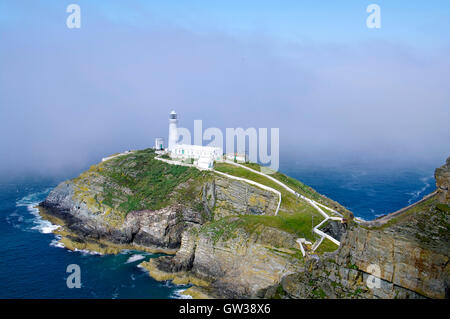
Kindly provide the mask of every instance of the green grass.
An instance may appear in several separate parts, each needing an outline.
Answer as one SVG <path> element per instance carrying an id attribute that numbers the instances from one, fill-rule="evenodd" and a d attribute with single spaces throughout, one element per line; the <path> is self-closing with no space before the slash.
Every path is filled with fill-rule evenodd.
<path id="1" fill-rule="evenodd" d="M 261 168 L 259 164 L 253 163 L 243 163 L 241 164 L 250 168 L 259 172 L 261 171 Z"/>
<path id="2" fill-rule="evenodd" d="M 436 205 L 436 208 L 440 211 L 446 213 L 450 213 L 450 205 L 441 203 L 440 203 Z"/>
<path id="3" fill-rule="evenodd" d="M 292 189 L 301 194 L 322 204 L 334 209 L 346 216 L 350 213 L 348 210 L 338 203 L 322 195 L 310 187 L 295 179 L 278 172 L 270 175 Z M 331 213 L 327 210 L 324 210 L 328 213 Z"/>
<path id="4" fill-rule="evenodd" d="M 238 229 L 241 229 L 250 234 L 258 233 L 261 225 L 274 228 L 294 234 L 298 237 L 310 239 L 314 236 L 311 232 L 311 216 L 307 214 L 295 214 L 290 216 L 263 216 L 251 215 L 229 216 L 203 225 L 200 231 L 210 235 L 214 242 L 217 242 L 219 239 L 224 241 L 234 237 Z"/>
<path id="5" fill-rule="evenodd" d="M 281 284 L 277 287 L 275 294 L 270 298 L 273 299 L 283 299 L 281 298 L 285 297 L 286 293 L 283 288 Z"/>
<path id="6" fill-rule="evenodd" d="M 355 270 L 358 270 L 358 266 L 355 264 L 350 264 L 350 262 L 347 266 L 347 268 Z"/>
<path id="7" fill-rule="evenodd" d="M 247 170 L 241 167 L 236 166 L 231 164 L 223 163 L 217 163 L 215 167 L 216 170 L 235 176 L 245 178 L 259 183 L 271 187 L 281 192 L 282 198 L 281 208 L 280 211 L 292 211 L 297 209 L 302 206 L 311 207 L 311 212 L 316 212 L 316 210 L 297 197 L 280 185 L 266 177 Z M 317 213 L 318 218 L 322 216 Z"/>
<path id="8" fill-rule="evenodd" d="M 320 245 L 316 250 L 315 252 L 318 254 L 322 254 L 328 252 L 332 252 L 336 250 L 339 246 L 334 243 L 330 240 L 326 238 L 324 238 L 324 239 Z"/>
<path id="9" fill-rule="evenodd" d="M 163 208 L 171 204 L 182 203 L 189 206 L 198 211 L 204 210 L 201 201 L 203 184 L 214 177 L 214 173 L 207 171 L 200 171 L 195 168 L 169 164 L 155 159 L 155 150 L 147 149 L 112 159 L 94 166 L 78 178 L 79 186 L 79 191 L 89 197 L 91 193 L 90 189 L 104 188 L 96 196 L 92 195 L 92 202 L 107 206 L 126 214 L 132 211 L 147 209 L 155 210 Z M 239 217 L 227 218 L 205 224 L 205 231 L 211 232 L 216 240 L 223 237 L 232 236 L 238 226 L 250 232 L 256 231 L 260 225 L 276 228 L 313 241 L 316 235 L 312 233 L 312 228 L 324 219 L 312 206 L 297 197 L 275 182 L 265 177 L 240 167 L 224 163 L 216 163 L 215 169 L 228 174 L 249 179 L 273 188 L 281 192 L 282 198 L 280 210 L 277 216 L 240 215 Z M 288 179 L 289 186 L 303 187 L 301 183 Z M 255 169 L 259 168 L 258 164 L 246 164 Z M 279 174 L 277 178 L 286 178 Z"/>
<path id="10" fill-rule="evenodd" d="M 323 290 L 322 288 L 316 288 L 312 291 L 312 295 L 314 299 L 323 299 L 327 297 L 327 296 Z"/>
<path id="11" fill-rule="evenodd" d="M 348 216 L 350 212 L 344 207 L 338 203 L 322 195 L 310 187 L 295 179 L 285 175 L 279 172 L 275 172 L 269 175 L 297 192 L 324 205 L 328 206 L 338 211 L 344 215 L 344 216 Z M 286 193 L 290 194 L 292 193 L 288 192 L 282 187 L 270 180 L 264 177 L 233 165 L 224 163 L 218 163 L 217 166 L 218 170 L 228 170 L 230 174 L 237 173 L 242 177 L 246 174 L 240 170 L 243 170 L 250 173 L 252 175 L 248 175 L 252 180 L 258 176 L 262 177 L 262 179 L 258 179 L 264 184 Z M 246 163 L 241 165 L 243 165 L 255 170 L 259 172 L 261 171 L 261 165 L 254 163 Z M 236 168 L 237 170 L 232 170 L 232 168 Z M 270 181 L 270 185 L 266 184 Z M 326 212 L 331 213 L 327 209 Z"/>
<path id="12" fill-rule="evenodd" d="M 398 222 L 403 221 L 413 215 L 420 212 L 427 211 L 434 205 L 436 205 L 437 201 L 437 197 L 436 194 L 425 201 L 413 207 L 390 219 L 385 223 L 383 225 L 376 227 L 372 227 L 375 229 L 383 229 L 391 227 L 397 224 Z"/>
<path id="13" fill-rule="evenodd" d="M 202 172 L 194 168 L 168 164 L 154 159 L 155 153 L 151 148 L 146 150 L 138 151 L 132 154 L 116 158 L 104 163 L 102 169 L 98 170 L 99 174 L 108 177 L 103 186 L 104 190 L 104 197 L 103 204 L 114 207 L 113 200 L 124 196 L 123 189 L 129 189 L 131 193 L 125 195 L 126 199 L 119 204 L 117 208 L 127 213 L 131 211 L 147 209 L 155 210 L 167 206 L 170 200 L 170 196 L 179 185 L 183 183 L 189 184 L 185 188 L 178 190 L 176 196 L 182 196 L 188 202 L 195 200 L 199 195 L 194 186 L 201 182 L 209 174 L 206 172 Z M 121 186 L 118 189 L 116 185 Z"/>
<path id="14" fill-rule="evenodd" d="M 298 236 L 312 240 L 314 236 L 312 233 L 312 227 L 318 224 L 323 220 L 323 216 L 319 214 L 315 208 L 298 198 L 281 186 L 268 178 L 252 172 L 240 167 L 225 163 L 217 163 L 214 169 L 228 174 L 248 179 L 273 188 L 281 192 L 282 200 L 280 210 L 278 216 L 265 216 L 245 215 L 240 217 L 243 226 L 252 228 L 259 224 L 277 228 L 297 235 Z"/>
<path id="15" fill-rule="evenodd" d="M 312 231 L 311 223 L 312 219 L 310 214 L 305 214 L 298 213 L 290 215 L 268 216 L 245 215 L 240 217 L 241 224 L 245 226 L 248 230 L 255 229 L 258 224 L 262 224 L 269 227 L 273 227 L 296 235 L 299 237 L 308 238 L 312 238 L 311 229 Z"/>

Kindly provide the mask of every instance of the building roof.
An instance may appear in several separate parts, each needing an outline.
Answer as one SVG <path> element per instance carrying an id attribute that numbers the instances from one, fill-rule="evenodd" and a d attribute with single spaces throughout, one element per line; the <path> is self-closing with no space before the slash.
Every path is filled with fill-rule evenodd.
<path id="1" fill-rule="evenodd" d="M 173 149 L 178 148 L 189 149 L 193 150 L 204 151 L 208 151 L 210 152 L 219 150 L 220 152 L 221 148 L 217 147 L 205 146 L 198 145 L 182 144 L 176 144 Z"/>
<path id="2" fill-rule="evenodd" d="M 210 157 L 203 156 L 198 159 L 198 163 L 208 163 L 213 162 L 213 159 Z"/>

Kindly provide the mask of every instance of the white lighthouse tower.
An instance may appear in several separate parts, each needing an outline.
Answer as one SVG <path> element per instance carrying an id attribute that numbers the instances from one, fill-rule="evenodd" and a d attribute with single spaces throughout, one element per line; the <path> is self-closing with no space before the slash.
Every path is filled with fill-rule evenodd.
<path id="1" fill-rule="evenodd" d="M 177 125 L 178 121 L 176 112 L 172 110 L 169 116 L 169 127 L 168 146 L 168 151 L 171 152 L 175 146 L 178 140 Z"/>

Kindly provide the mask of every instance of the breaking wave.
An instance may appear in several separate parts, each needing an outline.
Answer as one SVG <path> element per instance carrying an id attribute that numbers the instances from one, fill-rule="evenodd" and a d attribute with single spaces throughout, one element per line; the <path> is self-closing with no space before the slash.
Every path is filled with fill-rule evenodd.
<path id="1" fill-rule="evenodd" d="M 60 226 L 52 224 L 52 223 L 42 218 L 39 213 L 39 209 L 36 207 L 48 194 L 52 188 L 48 188 L 42 191 L 30 194 L 24 197 L 16 202 L 16 207 L 26 207 L 29 213 L 34 216 L 32 223 L 35 225 L 30 228 L 33 230 L 37 230 L 42 233 L 47 234 L 51 233 L 55 230 L 59 228 Z"/>
<path id="2" fill-rule="evenodd" d="M 128 261 L 127 259 L 126 264 L 135 262 L 141 260 L 145 258 L 146 257 L 140 254 L 135 254 L 128 258 Z"/>
<path id="3" fill-rule="evenodd" d="M 54 237 L 56 238 L 51 241 L 50 246 L 60 248 L 65 248 L 64 244 L 60 242 L 60 240 L 62 237 L 58 235 L 57 235 Z"/>
<path id="4" fill-rule="evenodd" d="M 420 179 L 424 185 L 424 186 L 417 190 L 407 194 L 411 196 L 412 197 L 408 200 L 408 204 L 411 204 L 415 202 L 420 199 L 421 195 L 425 195 L 423 194 L 430 186 L 430 180 L 434 179 L 433 178 L 433 176 L 427 176 L 429 177 L 424 177 Z"/>
<path id="5" fill-rule="evenodd" d="M 181 294 L 188 289 L 177 289 L 179 290 L 175 290 L 170 297 L 174 299 L 193 299 L 192 296 L 188 295 Z"/>

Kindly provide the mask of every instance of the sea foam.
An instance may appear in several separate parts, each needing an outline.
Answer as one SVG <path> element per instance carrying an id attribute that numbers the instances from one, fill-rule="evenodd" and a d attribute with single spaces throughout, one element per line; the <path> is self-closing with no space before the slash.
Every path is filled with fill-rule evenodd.
<path id="1" fill-rule="evenodd" d="M 175 290 L 171 296 L 172 298 L 177 299 L 193 299 L 192 296 L 188 295 L 181 294 L 188 289 L 177 289 L 179 290 Z"/>
<path id="2" fill-rule="evenodd" d="M 39 210 L 36 206 L 44 199 L 46 195 L 50 192 L 51 188 L 49 188 L 43 191 L 30 194 L 17 201 L 16 204 L 17 207 L 26 207 L 28 211 L 34 216 L 33 221 L 34 226 L 30 229 L 37 230 L 42 233 L 47 234 L 51 233 L 60 227 L 59 225 L 55 225 L 48 221 L 43 219 L 39 214 Z"/>
<path id="3" fill-rule="evenodd" d="M 413 196 L 408 200 L 408 204 L 411 204 L 419 199 L 421 194 L 425 192 L 430 186 L 430 180 L 433 179 L 433 176 L 429 176 L 427 177 L 423 177 L 420 179 L 421 181 L 424 185 L 423 187 L 415 191 L 406 194 Z"/>
<path id="4" fill-rule="evenodd" d="M 139 260 L 141 260 L 145 258 L 145 256 L 138 254 L 136 254 L 128 258 L 128 261 L 127 259 L 126 264 L 138 261 Z"/>

